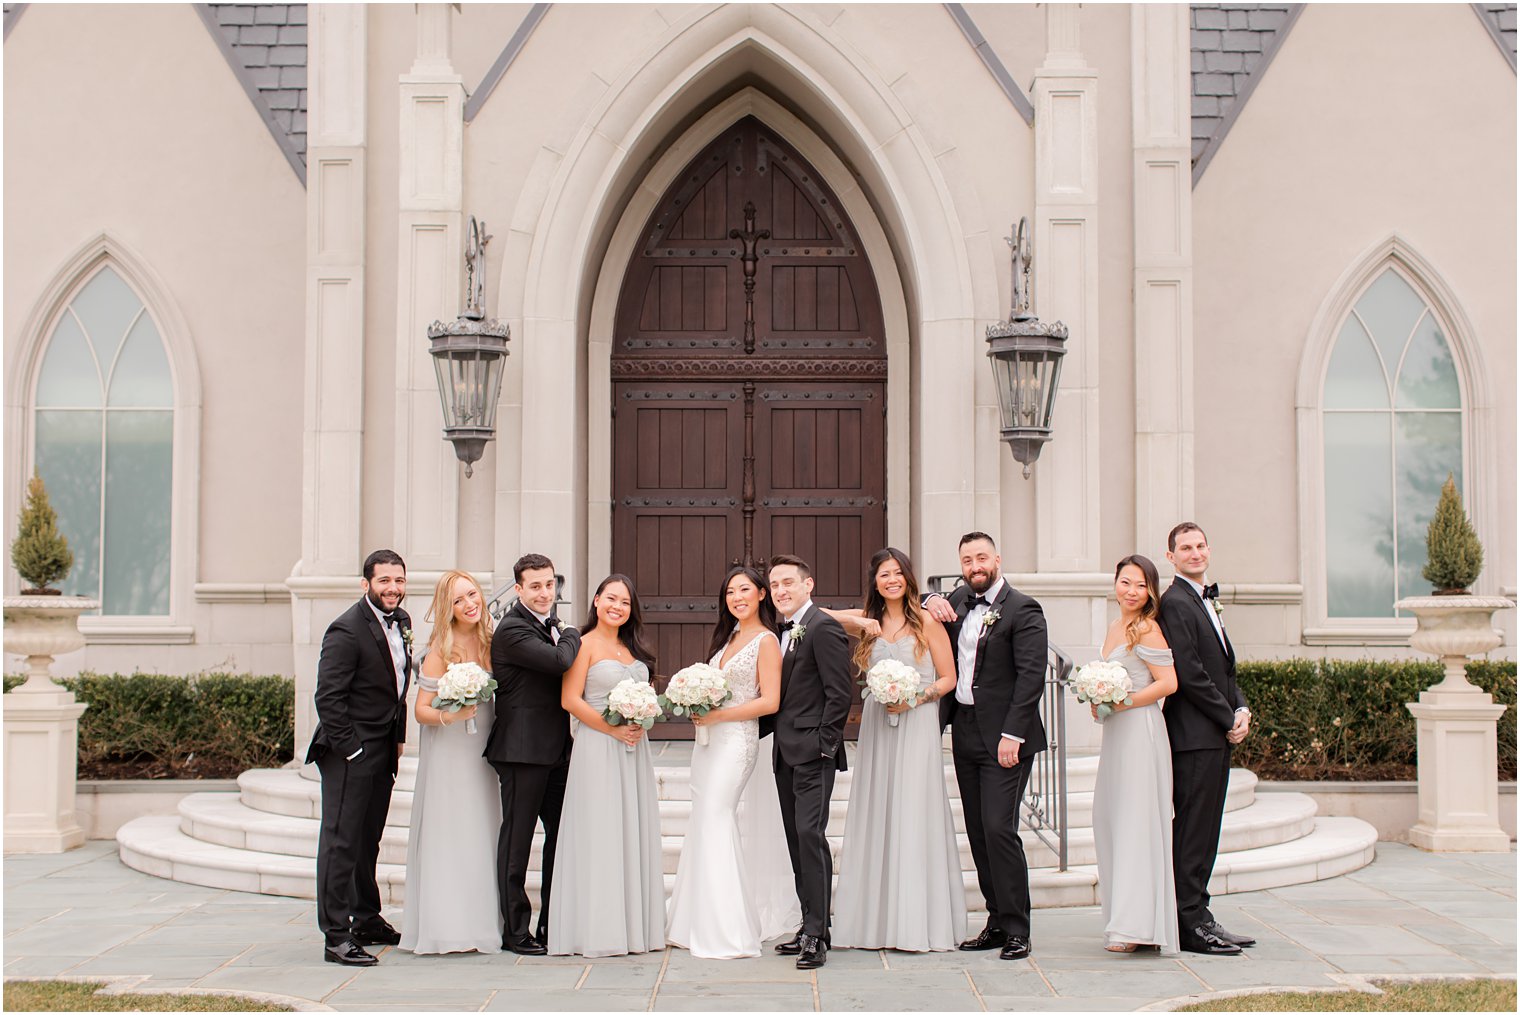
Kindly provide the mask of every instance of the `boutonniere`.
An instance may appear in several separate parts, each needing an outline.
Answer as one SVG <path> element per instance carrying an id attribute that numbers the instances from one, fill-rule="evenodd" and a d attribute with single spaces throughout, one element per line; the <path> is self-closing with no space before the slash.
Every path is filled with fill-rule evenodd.
<path id="1" fill-rule="evenodd" d="M 791 630 L 790 635 L 791 635 L 789 644 L 794 645 L 800 644 L 806 633 L 807 628 L 805 624 L 797 624 Z"/>
<path id="2" fill-rule="evenodd" d="M 986 612 L 981 619 L 981 625 L 984 633 L 1000 619 L 1001 615 L 1001 611 L 993 609 Z"/>
<path id="3" fill-rule="evenodd" d="M 401 632 L 405 647 L 409 652 L 413 649 L 414 637 L 412 629 L 410 626 L 401 625 Z"/>
<path id="4" fill-rule="evenodd" d="M 1224 613 L 1224 608 L 1221 602 L 1216 598 L 1212 598 L 1207 601 L 1214 613 L 1221 621 Z"/>

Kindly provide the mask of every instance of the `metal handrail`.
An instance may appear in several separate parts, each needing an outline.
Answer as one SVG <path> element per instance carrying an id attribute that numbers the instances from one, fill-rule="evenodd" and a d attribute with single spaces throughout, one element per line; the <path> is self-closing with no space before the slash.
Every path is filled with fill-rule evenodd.
<path id="1" fill-rule="evenodd" d="M 1035 755 L 1028 785 L 1022 805 L 1020 823 L 1032 832 L 1056 854 L 1060 872 L 1068 869 L 1068 786 L 1065 742 L 1065 691 L 1074 663 L 1062 649 L 1052 643 L 1048 647 L 1045 686 L 1041 707 L 1047 738 L 1047 750 Z M 951 590 L 965 581 L 961 575 L 930 575 L 926 585 L 932 593 L 947 594 L 946 582 Z"/>
<path id="2" fill-rule="evenodd" d="M 516 581 L 509 581 L 497 587 L 491 594 L 487 602 L 487 611 L 494 624 L 498 624 L 507 611 L 514 605 L 518 598 L 515 593 Z M 566 580 L 563 575 L 556 574 L 556 594 L 555 605 L 557 614 L 559 606 L 569 606 L 569 600 L 565 598 Z"/>

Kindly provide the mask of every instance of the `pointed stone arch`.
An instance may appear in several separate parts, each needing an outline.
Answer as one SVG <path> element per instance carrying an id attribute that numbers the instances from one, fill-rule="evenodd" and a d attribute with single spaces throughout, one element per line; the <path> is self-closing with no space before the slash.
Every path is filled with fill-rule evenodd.
<path id="1" fill-rule="evenodd" d="M 870 208 L 898 277 L 911 345 L 911 372 L 919 390 L 971 390 L 980 361 L 975 324 L 999 317 L 1000 299 L 991 265 L 972 265 L 956 202 L 953 186 L 910 113 L 870 64 L 807 11 L 764 4 L 691 10 L 614 81 L 587 117 L 563 156 L 550 152 L 539 160 L 548 182 L 527 192 L 513 220 L 533 223 L 531 230 L 513 230 L 503 254 L 503 315 L 521 323 L 521 407 L 504 396 L 504 418 L 521 426 L 521 445 L 498 448 L 498 503 L 535 501 L 534 519 L 508 508 L 497 517 L 518 516 L 518 531 L 500 531 L 498 570 L 518 547 L 528 545 L 570 558 L 574 586 L 584 588 L 589 561 L 608 559 L 603 549 L 577 539 L 607 502 L 589 495 L 587 457 L 555 455 L 556 440 L 573 433 L 576 446 L 588 447 L 592 418 L 594 357 L 588 356 L 605 262 L 627 208 L 644 197 L 646 169 L 666 150 L 694 155 L 697 138 L 685 125 L 705 121 L 715 131 L 727 125 L 703 116 L 742 91 L 745 79 L 765 81 L 765 94 L 784 97 L 792 121 L 805 124 L 843 174 L 829 183 Z M 905 500 L 911 520 L 908 540 L 923 551 L 930 572 L 951 566 L 950 551 L 932 539 L 970 526 L 977 488 L 997 489 L 996 474 L 970 482 L 979 460 L 997 459 L 952 441 L 944 453 L 918 457 Z M 971 433 L 975 411 L 971 400 L 932 407 L 937 432 Z M 924 442 L 925 408 L 912 400 L 910 447 Z M 576 362 L 568 376 L 554 365 Z"/>
<path id="2" fill-rule="evenodd" d="M 189 622 L 193 610 L 198 530 L 197 477 L 199 473 L 202 394 L 199 360 L 190 328 L 168 285 L 147 260 L 117 238 L 103 232 L 89 239 L 62 263 L 27 315 L 6 384 L 6 454 L 15 465 L 5 475 L 6 503 L 12 514 L 19 506 L 22 488 L 34 462 L 36 386 L 48 345 L 61 315 L 77 293 L 108 265 L 137 296 L 156 325 L 168 362 L 174 399 L 170 547 L 170 597 L 168 617 L 81 617 L 81 627 L 92 644 L 129 643 L 187 643 L 194 638 Z"/>
<path id="3" fill-rule="evenodd" d="M 1498 546 L 1494 525 L 1498 516 L 1492 400 L 1488 373 L 1474 328 L 1450 283 L 1406 238 L 1393 233 L 1354 258 L 1326 294 L 1307 332 L 1300 362 L 1295 401 L 1298 440 L 1300 548 L 1305 643 L 1319 645 L 1405 644 L 1414 621 L 1396 618 L 1383 623 L 1340 623 L 1329 620 L 1323 547 L 1326 536 L 1324 472 L 1324 383 L 1342 324 L 1367 289 L 1390 267 L 1411 286 L 1438 319 L 1453 359 L 1461 397 L 1466 508 L 1484 544 Z M 1480 576 L 1477 591 L 1498 592 L 1490 570 Z"/>

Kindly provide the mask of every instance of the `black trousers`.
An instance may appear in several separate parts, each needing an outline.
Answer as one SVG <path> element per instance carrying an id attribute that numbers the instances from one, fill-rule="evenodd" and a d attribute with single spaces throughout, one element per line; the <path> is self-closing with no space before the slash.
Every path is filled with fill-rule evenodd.
<path id="1" fill-rule="evenodd" d="M 378 854 L 398 765 L 396 743 L 390 738 L 363 742 L 363 752 L 351 762 L 330 749 L 316 759 L 321 781 L 321 819 L 317 857 L 317 920 L 328 945 L 336 945 L 351 937 L 352 927 L 366 925 L 381 916 L 381 898 L 376 878 Z"/>
<path id="2" fill-rule="evenodd" d="M 1173 778 L 1173 861 L 1180 931 L 1185 934 L 1194 928 L 1214 920 L 1208 906 L 1210 899 L 1208 884 L 1216 860 L 1229 779 L 1231 751 L 1227 748 L 1175 752 L 1172 756 Z"/>
<path id="3" fill-rule="evenodd" d="M 820 759 L 791 767 L 778 758 L 775 767 L 775 777 L 782 816 L 802 917 L 802 933 L 829 941 L 832 874 L 832 859 L 826 836 L 830 802 L 836 773 L 835 762 L 829 759 Z"/>
<path id="4" fill-rule="evenodd" d="M 1031 758 L 1021 755 L 1019 764 L 1004 769 L 988 751 L 975 718 L 974 708 L 959 704 L 952 725 L 952 753 L 968 838 L 982 893 L 987 901 L 989 928 L 1001 928 L 1008 936 L 1031 937 L 1031 902 L 1027 862 L 1018 829 L 1020 804 L 1031 772 Z"/>
<path id="5" fill-rule="evenodd" d="M 525 886 L 535 826 L 542 822 L 545 836 L 542 858 L 542 874 L 537 937 L 546 941 L 551 883 L 558 832 L 565 794 L 569 763 L 567 758 L 557 764 L 547 765 L 491 762 L 499 778 L 503 820 L 497 844 L 497 877 L 505 940 L 514 941 L 530 936 L 531 904 Z"/>

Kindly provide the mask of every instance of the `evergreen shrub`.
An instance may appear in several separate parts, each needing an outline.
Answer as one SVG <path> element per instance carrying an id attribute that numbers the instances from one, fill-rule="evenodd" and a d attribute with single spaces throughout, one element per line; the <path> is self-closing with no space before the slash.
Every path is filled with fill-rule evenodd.
<path id="1" fill-rule="evenodd" d="M 1236 675 L 1252 712 L 1250 735 L 1233 751 L 1233 765 L 1248 768 L 1266 780 L 1413 780 L 1416 775 L 1416 723 L 1404 703 L 1418 700 L 1418 693 L 1443 679 L 1438 661 L 1290 660 L 1240 662 Z M 1498 776 L 1504 780 L 1516 779 L 1516 662 L 1476 660 L 1466 666 L 1469 680 L 1509 707 L 1498 723 Z"/>
<path id="2" fill-rule="evenodd" d="M 79 720 L 78 758 L 80 778 L 231 778 L 248 768 L 280 766 L 294 757 L 294 681 L 284 676 L 212 673 L 183 676 L 136 673 L 131 675 L 86 673 L 57 681 L 90 706 Z M 4 689 L 9 692 L 23 678 L 6 676 Z"/>

